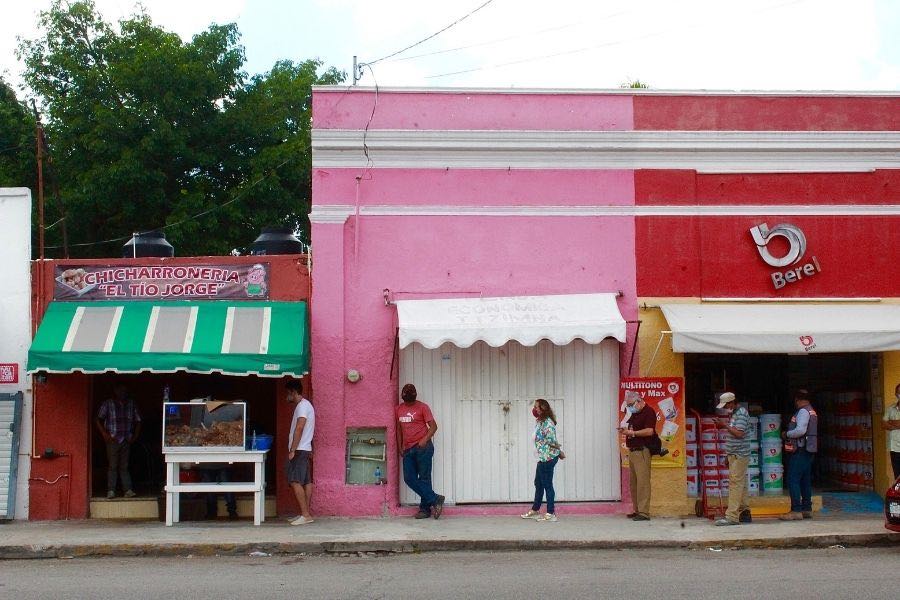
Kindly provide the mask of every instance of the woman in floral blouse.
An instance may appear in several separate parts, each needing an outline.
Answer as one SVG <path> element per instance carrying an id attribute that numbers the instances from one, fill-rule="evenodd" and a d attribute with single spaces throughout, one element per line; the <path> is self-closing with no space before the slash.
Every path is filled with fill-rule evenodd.
<path id="1" fill-rule="evenodd" d="M 531 510 L 521 516 L 522 518 L 553 522 L 558 520 L 555 514 L 555 492 L 553 486 L 553 473 L 558 460 L 566 458 L 556 437 L 556 417 L 548 402 L 543 399 L 538 399 L 534 402 L 532 413 L 536 420 L 534 434 L 534 442 L 538 457 L 535 479 L 535 497 Z M 539 508 L 546 493 L 547 511 L 545 515 L 540 515 Z"/>

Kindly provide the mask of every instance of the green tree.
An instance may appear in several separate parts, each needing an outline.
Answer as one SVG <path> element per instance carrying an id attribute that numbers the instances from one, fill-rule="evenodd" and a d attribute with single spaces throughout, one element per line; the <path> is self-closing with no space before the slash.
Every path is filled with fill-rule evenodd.
<path id="1" fill-rule="evenodd" d="M 35 148 L 35 126 L 32 114 L 26 105 L 17 98 L 15 91 L 0 77 L 0 187 L 33 187 L 35 178 L 34 160 Z"/>
<path id="2" fill-rule="evenodd" d="M 18 53 L 25 64 L 25 81 L 43 102 L 54 159 L 67 211 L 73 256 L 107 256 L 117 252 L 121 244 L 77 246 L 163 226 L 178 255 L 223 254 L 250 244 L 263 225 L 291 225 L 308 232 L 305 219 L 309 206 L 309 97 L 311 84 L 340 82 L 344 75 L 331 68 L 318 75 L 321 62 L 277 63 L 271 72 L 249 79 L 242 69 L 246 59 L 235 24 L 213 25 L 187 42 L 155 25 L 145 13 L 120 21 L 117 28 L 104 21 L 90 0 L 69 3 L 57 0 L 40 17 L 41 37 L 21 42 Z M 48 231 L 48 244 L 58 243 L 58 234 Z"/>

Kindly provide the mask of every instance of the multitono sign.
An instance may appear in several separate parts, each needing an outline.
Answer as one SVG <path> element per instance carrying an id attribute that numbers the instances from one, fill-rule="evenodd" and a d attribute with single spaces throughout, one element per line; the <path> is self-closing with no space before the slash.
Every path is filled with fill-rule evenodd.
<path id="1" fill-rule="evenodd" d="M 241 299 L 264 300 L 269 298 L 270 267 L 266 262 L 249 265 L 232 265 L 212 264 L 133 266 L 127 265 L 56 266 L 54 300 L 63 301 L 137 300 L 182 299 L 187 300 L 208 299 Z"/>

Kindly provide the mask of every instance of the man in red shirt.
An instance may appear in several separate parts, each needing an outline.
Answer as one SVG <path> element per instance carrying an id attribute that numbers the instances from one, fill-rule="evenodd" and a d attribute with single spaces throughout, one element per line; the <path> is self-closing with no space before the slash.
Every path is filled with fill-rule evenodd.
<path id="1" fill-rule="evenodd" d="M 405 384 L 401 392 L 402 403 L 396 407 L 397 425 L 397 448 L 402 458 L 404 481 L 420 498 L 419 512 L 415 516 L 416 520 L 432 516 L 437 520 L 442 512 L 445 497 L 434 492 L 431 481 L 432 464 L 434 451 L 432 439 L 437 430 L 437 425 L 428 405 L 417 400 L 417 390 L 413 384 Z"/>

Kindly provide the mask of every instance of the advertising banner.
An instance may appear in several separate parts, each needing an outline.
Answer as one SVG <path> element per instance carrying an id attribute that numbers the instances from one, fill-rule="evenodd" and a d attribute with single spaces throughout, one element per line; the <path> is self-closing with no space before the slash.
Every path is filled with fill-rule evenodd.
<path id="1" fill-rule="evenodd" d="M 656 431 L 662 441 L 662 447 L 669 452 L 664 456 L 653 456 L 652 461 L 653 467 L 681 467 L 685 465 L 684 452 L 684 427 L 685 423 L 684 406 L 684 388 L 683 377 L 626 377 L 621 379 L 619 394 L 619 426 L 627 429 L 630 415 L 626 415 L 624 404 L 626 391 L 632 391 L 640 395 L 643 401 L 657 413 Z M 620 436 L 620 449 L 623 466 L 628 466 L 627 458 L 628 454 L 624 436 Z"/>
<path id="2" fill-rule="evenodd" d="M 249 265 L 233 265 L 211 264 L 134 266 L 132 265 L 56 266 L 54 300 L 61 301 L 140 300 L 266 300 L 269 296 L 270 267 L 267 262 Z"/>

